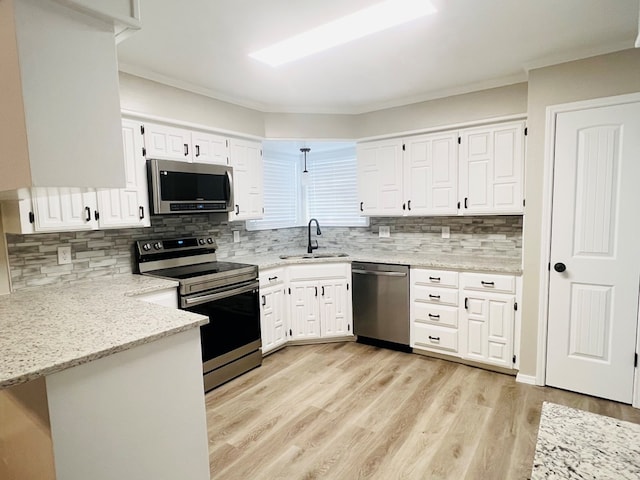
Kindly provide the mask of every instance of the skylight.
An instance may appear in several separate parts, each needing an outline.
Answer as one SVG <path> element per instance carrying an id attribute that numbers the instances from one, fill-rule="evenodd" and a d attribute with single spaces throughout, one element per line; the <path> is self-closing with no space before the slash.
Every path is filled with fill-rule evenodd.
<path id="1" fill-rule="evenodd" d="M 366 36 L 413 20 L 437 12 L 429 0 L 387 0 L 317 27 L 252 53 L 248 56 L 274 67 L 335 47 Z"/>

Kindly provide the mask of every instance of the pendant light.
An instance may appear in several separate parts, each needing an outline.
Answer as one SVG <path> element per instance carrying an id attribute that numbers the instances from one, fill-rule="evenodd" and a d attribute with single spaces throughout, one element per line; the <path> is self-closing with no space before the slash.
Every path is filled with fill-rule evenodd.
<path id="1" fill-rule="evenodd" d="M 304 186 L 308 185 L 309 179 L 309 173 L 307 169 L 307 153 L 311 151 L 309 147 L 302 147 L 304 148 L 300 148 L 301 153 L 303 153 L 304 157 L 304 169 L 302 173 L 302 185 Z"/>

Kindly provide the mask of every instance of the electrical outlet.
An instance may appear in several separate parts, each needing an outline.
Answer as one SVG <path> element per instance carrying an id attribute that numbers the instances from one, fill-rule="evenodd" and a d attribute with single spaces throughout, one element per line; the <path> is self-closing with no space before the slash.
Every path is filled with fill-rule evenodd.
<path id="1" fill-rule="evenodd" d="M 443 226 L 442 229 L 442 233 L 441 231 L 442 237 L 443 239 L 447 239 L 450 238 L 450 227 L 448 226 Z"/>
<path id="2" fill-rule="evenodd" d="M 388 226 L 380 226 L 379 229 L 379 237 L 382 238 L 389 238 L 390 236 L 390 227 Z"/>
<path id="3" fill-rule="evenodd" d="M 61 265 L 68 264 L 72 263 L 71 256 L 71 246 L 61 246 L 63 247 L 58 247 L 57 250 L 58 264 Z"/>
<path id="4" fill-rule="evenodd" d="M 235 243 L 239 243 L 240 241 L 240 232 L 238 231 L 233 231 L 233 242 Z"/>

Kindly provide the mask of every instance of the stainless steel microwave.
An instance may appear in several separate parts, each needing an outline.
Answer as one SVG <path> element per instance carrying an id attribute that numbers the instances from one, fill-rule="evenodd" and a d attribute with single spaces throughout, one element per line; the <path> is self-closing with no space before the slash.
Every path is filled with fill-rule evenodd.
<path id="1" fill-rule="evenodd" d="M 156 214 L 172 214 L 205 212 L 210 213 L 220 213 L 233 211 L 233 184 L 232 167 L 228 166 L 153 159 L 147 160 L 149 187 L 149 196 L 152 212 Z"/>

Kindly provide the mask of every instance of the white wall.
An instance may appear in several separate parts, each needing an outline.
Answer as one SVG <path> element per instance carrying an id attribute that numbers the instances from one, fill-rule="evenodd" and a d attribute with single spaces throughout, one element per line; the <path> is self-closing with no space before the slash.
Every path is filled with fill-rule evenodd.
<path id="1" fill-rule="evenodd" d="M 521 373 L 525 375 L 536 375 L 536 353 L 539 288 L 540 249 L 542 240 L 540 236 L 542 217 L 542 197 L 546 111 L 547 106 L 576 101 L 636 92 L 640 91 L 640 50 L 629 50 L 530 71 L 528 87 L 528 121 L 529 131 L 526 167 L 526 206 L 524 232 L 524 268 L 521 361 Z"/>

